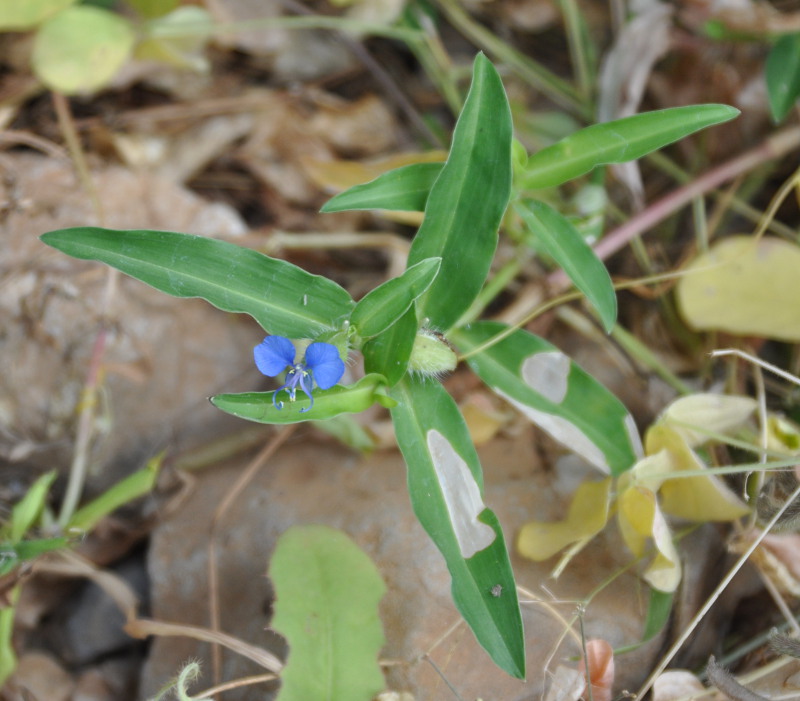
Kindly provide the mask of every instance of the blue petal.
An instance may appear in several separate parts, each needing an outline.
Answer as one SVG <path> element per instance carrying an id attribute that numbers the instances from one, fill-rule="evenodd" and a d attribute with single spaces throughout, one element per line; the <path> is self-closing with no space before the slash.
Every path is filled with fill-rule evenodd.
<path id="1" fill-rule="evenodd" d="M 306 365 L 313 373 L 313 381 L 322 389 L 327 389 L 334 386 L 341 378 L 344 373 L 345 366 L 336 347 L 331 344 L 320 342 L 310 344 L 306 351 L 305 358 Z"/>
<path id="2" fill-rule="evenodd" d="M 279 336 L 268 336 L 258 345 L 254 349 L 254 360 L 260 372 L 265 375 L 271 377 L 277 376 L 288 366 L 294 365 L 295 348 L 289 339 Z"/>
<path id="3" fill-rule="evenodd" d="M 314 398 L 312 394 L 313 382 L 314 382 L 312 377 L 307 377 L 306 373 L 302 373 L 299 380 L 300 386 L 303 392 L 307 395 L 310 400 L 310 405 L 305 409 L 300 409 L 300 413 L 304 413 L 313 408 L 314 402 Z"/>

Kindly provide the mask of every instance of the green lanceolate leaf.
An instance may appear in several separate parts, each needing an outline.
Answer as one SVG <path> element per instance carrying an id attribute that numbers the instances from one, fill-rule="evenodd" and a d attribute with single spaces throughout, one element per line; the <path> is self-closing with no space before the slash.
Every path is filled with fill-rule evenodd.
<path id="1" fill-rule="evenodd" d="M 369 701 L 384 688 L 385 683 L 378 661 L 379 652 L 385 641 L 377 606 L 385 592 L 385 586 L 374 564 L 345 534 L 325 526 L 293 526 L 280 537 L 270 563 L 269 574 L 275 590 L 275 611 L 271 626 L 287 639 L 289 650 L 287 662 L 281 674 L 280 701 Z"/>
<path id="2" fill-rule="evenodd" d="M 14 671 L 17 665 L 17 658 L 12 641 L 14 630 L 14 623 L 16 607 L 19 598 L 20 587 L 18 584 L 6 595 L 12 604 L 0 609 L 0 687 L 4 686 L 5 682 Z"/>
<path id="3" fill-rule="evenodd" d="M 775 121 L 781 121 L 792 108 L 800 95 L 800 34 L 789 34 L 780 37 L 768 56 L 765 67 L 765 73 L 769 102 L 772 115 Z"/>
<path id="4" fill-rule="evenodd" d="M 0 537 L 6 538 L 13 544 L 19 543 L 25 535 L 36 523 L 45 505 L 50 488 L 57 475 L 57 471 L 53 470 L 40 476 L 28 489 L 26 493 L 18 503 L 13 507 L 10 522 L 0 533 Z"/>
<path id="5" fill-rule="evenodd" d="M 609 332 L 616 322 L 617 308 L 616 294 L 610 277 L 606 268 L 579 232 L 565 217 L 545 203 L 532 200 L 523 200 L 514 207 L 535 237 L 535 243 L 560 266 L 598 312 L 605 330 Z"/>
<path id="6" fill-rule="evenodd" d="M 80 227 L 49 232 L 41 237 L 43 242 L 73 257 L 103 262 L 164 292 L 179 297 L 201 297 L 222 310 L 250 314 L 268 333 L 294 338 L 313 338 L 324 330 L 338 327 L 349 316 L 354 304 L 348 293 L 333 281 L 309 273 L 294 265 L 230 243 L 200 236 L 148 230 L 117 231 L 90 227 Z"/>
<path id="7" fill-rule="evenodd" d="M 726 105 L 716 104 L 706 104 L 653 111 L 587 127 L 529 156 L 525 173 L 520 178 L 519 185 L 524 188 L 543 188 L 556 186 L 585 174 L 599 165 L 632 161 L 707 127 L 731 120 L 739 114 L 739 110 Z"/>
<path id="8" fill-rule="evenodd" d="M 0 577 L 10 572 L 23 562 L 31 560 L 45 553 L 66 548 L 69 544 L 69 539 L 65 537 L 53 537 L 55 538 L 24 540 L 16 544 L 0 543 Z"/>
<path id="9" fill-rule="evenodd" d="M 135 472 L 122 479 L 76 512 L 69 521 L 66 528 L 68 532 L 73 531 L 90 532 L 101 519 L 110 514 L 118 508 L 136 499 L 149 493 L 155 487 L 160 469 L 164 456 L 163 452 L 147 462 L 147 466 Z"/>
<path id="10" fill-rule="evenodd" d="M 426 258 L 442 257 L 441 273 L 418 302 L 419 316 L 429 319 L 430 326 L 441 331 L 449 329 L 470 305 L 483 285 L 496 248 L 498 227 L 509 201 L 511 182 L 511 142 L 512 134 L 510 110 L 502 82 L 494 67 L 483 54 L 478 54 L 474 63 L 472 84 L 454 131 L 451 149 L 446 163 L 432 187 L 426 204 L 424 220 L 412 244 L 409 256 L 409 266 Z"/>
<path id="11" fill-rule="evenodd" d="M 413 305 L 395 323 L 382 333 L 366 342 L 362 348 L 366 372 L 384 375 L 389 386 L 393 386 L 406 374 L 418 326 L 416 311 Z"/>
<path id="12" fill-rule="evenodd" d="M 443 163 L 417 163 L 391 170 L 366 183 L 352 187 L 330 199 L 319 211 L 326 213 L 353 210 L 368 210 L 375 209 L 401 211 L 424 211 L 431 187 L 443 168 Z"/>
<path id="13" fill-rule="evenodd" d="M 469 365 L 492 390 L 508 401 L 533 422 L 571 450 L 604 472 L 617 475 L 631 468 L 642 452 L 637 429 L 629 413 L 617 398 L 552 344 L 526 331 L 517 330 L 504 339 L 467 358 Z M 466 354 L 508 329 L 504 324 L 493 322 L 478 322 L 453 333 L 452 339 Z"/>
<path id="14" fill-rule="evenodd" d="M 237 417 L 261 423 L 274 424 L 287 424 L 313 420 L 325 420 L 344 413 L 358 413 L 368 408 L 377 402 L 384 406 L 395 403 L 383 391 L 386 386 L 385 378 L 377 374 L 369 374 L 351 386 L 336 386 L 326 390 L 315 389 L 313 393 L 314 401 L 313 407 L 309 409 L 311 402 L 305 394 L 298 394 L 295 402 L 288 401 L 288 394 L 283 390 L 278 397 L 278 407 L 283 400 L 284 406 L 280 409 L 273 405 L 274 392 L 253 392 L 215 395 L 210 398 L 211 403 L 218 408 Z"/>
<path id="15" fill-rule="evenodd" d="M 484 505 L 481 466 L 464 421 L 454 401 L 438 382 L 407 377 L 391 391 L 398 404 L 391 411 L 398 442 L 407 464 L 410 496 L 416 516 L 445 558 L 452 580 L 452 594 L 454 602 L 478 640 L 497 665 L 513 676 L 523 679 L 525 672 L 524 637 L 515 584 L 502 531 L 494 513 Z"/>
<path id="16" fill-rule="evenodd" d="M 400 276 L 387 281 L 370 292 L 356 304 L 349 320 L 362 338 L 370 338 L 384 331 L 407 312 L 416 299 L 428 289 L 436 277 L 441 267 L 441 258 L 432 258 L 421 261 L 410 267 Z"/>

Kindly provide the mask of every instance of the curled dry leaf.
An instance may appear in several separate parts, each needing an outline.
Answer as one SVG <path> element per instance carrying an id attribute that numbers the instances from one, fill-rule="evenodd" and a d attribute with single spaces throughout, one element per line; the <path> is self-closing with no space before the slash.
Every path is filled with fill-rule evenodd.
<path id="1" fill-rule="evenodd" d="M 579 670 L 585 677 L 587 686 L 591 682 L 591 695 L 585 687 L 582 697 L 594 701 L 612 701 L 612 690 L 615 674 L 613 650 L 611 646 L 607 641 L 600 639 L 593 639 L 586 642 L 586 660 L 582 660 L 579 666 Z"/>
<path id="2" fill-rule="evenodd" d="M 782 593 L 794 596 L 800 596 L 800 535 L 794 533 L 778 534 L 769 533 L 765 536 L 760 545 L 750 558 L 754 563 L 778 588 Z M 743 543 L 752 542 L 759 531 L 753 530 L 743 535 Z"/>
<path id="3" fill-rule="evenodd" d="M 653 701 L 675 701 L 678 699 L 686 699 L 704 691 L 704 687 L 698 678 L 692 673 L 686 670 L 668 670 L 660 675 L 655 681 L 653 687 Z"/>
<path id="4" fill-rule="evenodd" d="M 544 701 L 578 701 L 586 685 L 583 673 L 574 668 L 559 664 L 552 678 Z"/>

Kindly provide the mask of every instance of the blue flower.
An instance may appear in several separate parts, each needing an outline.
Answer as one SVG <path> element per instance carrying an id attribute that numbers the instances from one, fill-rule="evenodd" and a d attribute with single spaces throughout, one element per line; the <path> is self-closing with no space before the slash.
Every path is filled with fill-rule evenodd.
<path id="1" fill-rule="evenodd" d="M 328 389 L 334 386 L 342 377 L 345 367 L 338 350 L 334 345 L 323 342 L 316 342 L 309 345 L 302 362 L 295 362 L 295 348 L 289 339 L 279 336 L 269 336 L 254 348 L 254 360 L 261 373 L 272 378 L 288 368 L 286 382 L 273 394 L 273 405 L 278 409 L 282 409 L 285 403 L 276 401 L 277 396 L 283 389 L 289 393 L 289 402 L 294 402 L 298 385 L 311 401 L 310 407 L 299 410 L 304 413 L 313 407 L 314 399 L 311 393 L 315 385 L 323 389 Z"/>

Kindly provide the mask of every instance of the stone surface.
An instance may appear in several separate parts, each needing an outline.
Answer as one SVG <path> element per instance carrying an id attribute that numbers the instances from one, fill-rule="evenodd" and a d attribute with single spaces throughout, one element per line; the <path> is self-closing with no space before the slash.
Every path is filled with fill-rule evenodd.
<path id="1" fill-rule="evenodd" d="M 74 682 L 70 674 L 60 666 L 56 660 L 46 653 L 38 651 L 29 651 L 20 658 L 10 685 L 12 689 L 19 689 L 21 693 L 29 692 L 34 699 L 40 699 L 50 701 L 67 701 L 71 698 Z"/>
<path id="2" fill-rule="evenodd" d="M 92 465 L 95 472 L 106 466 L 105 476 L 98 479 L 98 489 L 142 462 L 170 442 L 175 447 L 224 423 L 205 397 L 216 392 L 257 388 L 262 378 L 250 364 L 250 348 L 263 336 L 254 321 L 241 316 L 233 318 L 200 300 L 175 299 L 122 275 L 109 305 L 105 305 L 108 268 L 99 264 L 75 260 L 42 244 L 37 237 L 48 230 L 98 224 L 89 200 L 80 187 L 69 164 L 28 154 L 5 154 L 0 161 L 5 178 L 0 184 L 0 198 L 7 208 L 0 222 L 3 257 L 0 269 L 0 346 L 4 367 L 0 382 L 0 458 L 27 465 L 31 470 L 69 464 L 76 412 L 103 312 L 108 318 L 105 356 L 102 364 L 103 389 L 98 410 Z M 106 214 L 105 226 L 116 228 L 154 228 L 237 238 L 245 229 L 240 217 L 229 207 L 207 203 L 175 183 L 113 167 L 93 174 Z"/>
<path id="3" fill-rule="evenodd" d="M 442 559 L 412 514 L 406 487 L 405 467 L 398 453 L 385 453 L 363 458 L 335 445 L 309 440 L 309 429 L 303 428 L 271 459 L 222 520 L 218 531 L 220 595 L 223 630 L 255 645 L 276 645 L 268 631 L 271 591 L 265 572 L 277 537 L 293 524 L 323 523 L 343 530 L 374 559 L 389 588 L 380 608 L 388 642 L 381 657 L 395 663 L 386 668 L 388 689 L 411 692 L 418 701 L 443 698 L 450 693 L 432 665 L 419 659 L 426 651 L 462 697 L 522 701 L 538 697 L 556 665 L 578 654 L 575 634 L 567 634 L 562 644 L 564 624 L 553 612 L 568 620 L 575 614 L 576 603 L 628 563 L 629 555 L 620 544 L 613 526 L 581 552 L 558 580 L 548 578 L 553 562 L 538 564 L 512 556 L 517 582 L 548 603 L 523 603 L 528 651 L 528 680 L 523 684 L 497 669 L 463 624 L 436 644 L 460 618 L 450 599 L 450 579 Z M 154 618 L 208 626 L 207 558 L 211 515 L 247 462 L 242 461 L 219 467 L 200 476 L 188 501 L 158 527 L 153 537 L 149 563 Z M 563 515 L 577 480 L 592 474 L 572 463 L 552 473 L 540 468 L 532 436 L 528 430 L 516 438 L 496 440 L 481 450 L 486 486 L 486 503 L 497 512 L 509 541 L 522 524 L 531 518 L 556 520 Z M 624 572 L 592 599 L 583 617 L 586 636 L 603 638 L 615 646 L 634 643 L 640 638 L 648 592 L 632 571 Z M 156 639 L 143 674 L 142 698 L 163 684 L 190 657 L 208 658 L 208 647 L 186 640 Z M 618 664 L 617 688 L 634 688 L 648 672 L 660 641 L 656 639 Z M 252 666 L 226 653 L 223 675 L 227 679 L 257 672 Z M 241 701 L 264 700 L 264 690 L 248 690 L 230 696 Z"/>

